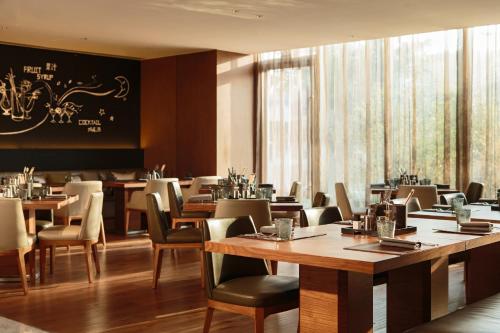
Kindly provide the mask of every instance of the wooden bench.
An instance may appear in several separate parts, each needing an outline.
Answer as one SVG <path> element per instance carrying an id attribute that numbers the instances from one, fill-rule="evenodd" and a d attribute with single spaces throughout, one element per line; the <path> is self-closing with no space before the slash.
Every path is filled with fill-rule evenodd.
<path id="1" fill-rule="evenodd" d="M 500 332 L 500 293 L 467 306 L 450 314 L 422 325 L 418 326 L 406 331 L 413 333 L 442 333 L 473 332 L 477 333 L 482 332 Z"/>

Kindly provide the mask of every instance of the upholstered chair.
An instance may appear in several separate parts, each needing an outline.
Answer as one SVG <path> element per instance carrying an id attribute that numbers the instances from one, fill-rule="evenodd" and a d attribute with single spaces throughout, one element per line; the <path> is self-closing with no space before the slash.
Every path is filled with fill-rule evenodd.
<path id="1" fill-rule="evenodd" d="M 36 231 L 38 232 L 47 228 L 50 227 L 54 226 L 54 214 L 53 210 L 49 209 L 51 210 L 36 210 L 35 213 Z"/>
<path id="2" fill-rule="evenodd" d="M 289 310 L 298 307 L 299 301 L 299 282 L 297 277 L 270 275 L 265 260 L 238 256 L 205 252 L 205 271 L 208 301 L 204 329 L 205 333 L 209 332 L 214 310 L 221 310 L 249 316 L 254 319 L 254 332 L 264 333 L 264 319 L 269 315 Z M 226 238 L 248 233 L 255 233 L 256 230 L 251 217 L 245 216 L 235 218 L 209 219 L 205 222 L 203 241 L 216 241 Z"/>
<path id="3" fill-rule="evenodd" d="M 302 196 L 302 186 L 301 182 L 297 181 L 294 181 L 292 184 L 289 194 L 289 196 L 291 196 L 295 197 L 297 202 L 301 202 Z"/>
<path id="4" fill-rule="evenodd" d="M 328 206 L 330 199 L 329 195 L 323 192 L 316 192 L 316 193 L 313 199 L 312 206 L 313 207 L 323 207 Z"/>
<path id="5" fill-rule="evenodd" d="M 251 216 L 257 230 L 260 231 L 261 226 L 269 226 L 272 224 L 270 206 L 268 199 L 241 199 L 237 200 L 229 199 L 221 199 L 223 200 L 218 200 L 214 217 L 217 218 L 233 218 L 241 216 Z"/>
<path id="6" fill-rule="evenodd" d="M 147 208 L 146 199 L 146 195 L 150 193 L 159 193 L 165 210 L 169 212 L 169 200 L 167 184 L 173 181 L 178 181 L 178 178 L 161 178 L 163 179 L 148 180 L 145 188 L 141 191 L 136 191 L 132 192 L 130 199 L 128 203 L 126 203 L 126 211 L 124 225 L 124 232 L 127 236 L 129 228 L 130 216 L 132 212 L 146 213 Z"/>
<path id="7" fill-rule="evenodd" d="M 468 203 L 474 203 L 479 202 L 482 197 L 484 186 L 482 183 L 475 182 L 471 182 L 468 186 L 465 192 L 465 195 L 467 199 Z"/>
<path id="8" fill-rule="evenodd" d="M 342 215 L 339 208 L 334 206 L 327 207 L 318 207 L 300 210 L 300 226 L 302 227 L 315 226 L 327 224 L 334 222 L 343 221 Z"/>
<path id="9" fill-rule="evenodd" d="M 418 198 L 412 196 L 406 205 L 407 207 L 407 211 L 408 213 L 422 210 L 420 203 Z M 405 202 L 405 198 L 397 198 L 399 199 L 394 199 L 393 198 L 392 203 L 397 204 L 402 204 Z"/>
<path id="10" fill-rule="evenodd" d="M 0 198 L 0 256 L 6 256 L 15 257 L 17 262 L 22 288 L 25 295 L 28 295 L 28 286 L 26 274 L 25 255 L 29 253 L 29 259 L 30 277 L 32 282 L 35 272 L 35 251 L 34 246 L 35 240 L 35 236 L 27 233 L 25 221 L 22 208 L 22 204 L 20 199 Z"/>
<path id="11" fill-rule="evenodd" d="M 87 208 L 82 212 L 82 220 L 81 225 L 62 225 L 50 227 L 38 233 L 40 253 L 40 276 L 42 284 L 45 280 L 46 249 L 50 247 L 50 262 L 51 260 L 50 272 L 53 273 L 55 262 L 55 246 L 83 246 L 84 250 L 87 273 L 89 283 L 93 282 L 92 265 L 92 256 L 94 261 L 97 274 L 101 273 L 98 258 L 97 246 L 102 220 L 103 192 L 95 192 L 90 194 L 90 198 L 87 204 Z"/>
<path id="12" fill-rule="evenodd" d="M 294 224 L 296 225 L 298 224 L 300 220 L 300 216 L 299 212 L 295 211 L 274 211 L 272 212 L 271 213 L 272 219 L 285 218 L 290 218 L 294 220 Z M 302 186 L 301 182 L 297 181 L 294 181 L 291 187 L 289 192 L 289 196 L 294 197 L 296 202 L 301 202 L 302 196 Z"/>
<path id="13" fill-rule="evenodd" d="M 414 192 L 413 197 L 418 198 L 422 209 L 427 209 L 432 208 L 433 205 L 438 203 L 438 199 L 437 188 L 435 185 L 400 185 L 398 191 L 397 198 L 406 198 L 413 188 Z"/>
<path id="14" fill-rule="evenodd" d="M 210 212 L 203 212 L 185 211 L 183 210 L 184 200 L 180 186 L 178 182 L 169 182 L 168 187 L 167 185 L 169 195 L 170 209 L 170 215 L 173 229 L 177 228 L 177 223 L 186 223 L 184 222 L 193 223 L 197 227 L 201 226 L 201 224 L 206 218 L 210 217 Z"/>
<path id="15" fill-rule="evenodd" d="M 162 203 L 163 201 L 158 193 L 151 193 L 146 195 L 147 209 L 147 218 L 150 238 L 153 244 L 154 252 L 153 277 L 153 289 L 157 288 L 162 266 L 163 249 L 184 249 L 189 248 L 199 250 L 201 255 L 201 285 L 204 286 L 203 261 L 203 247 L 201 241 L 201 231 L 197 228 L 190 228 L 172 229 L 168 227 L 168 218 Z"/>
<path id="16" fill-rule="evenodd" d="M 365 214 L 366 210 L 362 211 L 358 211 L 354 212 L 351 205 L 347 194 L 347 190 L 344 183 L 335 183 L 335 190 L 337 205 L 341 211 L 342 215 L 345 220 L 350 220 L 357 219 L 361 215 Z"/>
<path id="17" fill-rule="evenodd" d="M 200 190 L 203 185 L 214 185 L 218 184 L 218 181 L 223 178 L 219 176 L 202 176 L 194 178 L 193 182 L 189 188 L 183 188 L 182 191 L 183 199 L 187 202 L 191 196 L 196 195 L 198 195 Z"/>
<path id="18" fill-rule="evenodd" d="M 460 198 L 464 200 L 463 204 L 466 205 L 468 204 L 468 201 L 465 194 L 460 192 L 456 192 L 458 193 L 449 193 L 440 195 L 440 204 L 447 205 L 451 205 L 453 199 L 458 198 Z"/>

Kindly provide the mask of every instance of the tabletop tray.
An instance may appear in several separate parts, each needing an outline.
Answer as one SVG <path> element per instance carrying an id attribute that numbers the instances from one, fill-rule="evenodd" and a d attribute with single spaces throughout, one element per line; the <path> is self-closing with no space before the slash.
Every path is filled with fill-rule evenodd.
<path id="1" fill-rule="evenodd" d="M 353 227 L 342 227 L 341 230 L 342 234 L 359 235 L 379 236 L 378 235 L 376 230 L 369 230 L 369 231 L 357 229 L 353 229 Z M 416 232 L 418 227 L 414 226 L 407 226 L 406 228 L 396 229 L 395 231 L 395 235 L 402 235 Z"/>

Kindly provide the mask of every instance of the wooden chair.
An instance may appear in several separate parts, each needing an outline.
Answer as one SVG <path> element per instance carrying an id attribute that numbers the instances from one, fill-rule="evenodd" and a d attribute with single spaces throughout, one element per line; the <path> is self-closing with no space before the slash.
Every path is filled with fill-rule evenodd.
<path id="1" fill-rule="evenodd" d="M 83 246 L 85 255 L 88 280 L 89 284 L 93 282 L 92 273 L 92 257 L 95 264 L 97 274 L 100 274 L 100 269 L 97 248 L 97 244 L 101 227 L 102 218 L 103 192 L 91 193 L 87 208 L 83 214 L 81 225 L 56 226 L 48 228 L 38 233 L 40 253 L 40 279 L 42 283 L 45 282 L 46 249 L 50 247 L 50 273 L 52 274 L 54 270 L 55 260 L 55 248 L 58 246 Z"/>
<path id="2" fill-rule="evenodd" d="M 206 218 L 210 217 L 210 213 L 204 212 L 199 212 L 183 211 L 184 200 L 180 186 L 178 182 L 174 181 L 175 182 L 169 182 L 167 186 L 168 192 L 168 199 L 170 203 L 170 214 L 172 225 L 171 223 L 172 229 L 177 228 L 177 223 L 186 223 L 184 222 L 194 223 L 195 227 L 199 227 Z"/>
<path id="3" fill-rule="evenodd" d="M 418 198 L 422 209 L 427 209 L 432 208 L 433 205 L 438 203 L 438 199 L 437 188 L 435 185 L 400 185 L 398 191 L 397 198 L 406 198 L 409 194 L 411 190 L 414 190 L 413 198 L 414 197 Z"/>
<path id="4" fill-rule="evenodd" d="M 468 186 L 465 192 L 465 196 L 467 199 L 468 203 L 472 203 L 479 202 L 482 197 L 484 186 L 482 183 L 475 182 L 471 182 Z"/>
<path id="5" fill-rule="evenodd" d="M 320 225 L 329 224 L 333 222 L 341 221 L 343 220 L 341 212 L 339 208 L 334 206 L 327 207 L 318 207 L 306 209 L 302 209 L 300 212 L 300 227 L 316 226 Z"/>
<path id="6" fill-rule="evenodd" d="M 162 204 L 162 201 L 159 193 L 146 194 L 147 208 L 147 216 L 150 238 L 153 244 L 154 252 L 153 275 L 153 289 L 157 288 L 162 266 L 163 249 L 186 249 L 184 248 L 199 249 L 201 256 L 201 281 L 202 289 L 204 286 L 204 273 L 203 256 L 201 238 L 202 238 L 200 229 L 196 228 L 168 229 L 168 219 Z"/>
<path id="7" fill-rule="evenodd" d="M 294 277 L 270 275 L 265 260 L 245 257 L 205 252 L 205 272 L 208 301 L 203 333 L 209 332 L 214 310 L 220 310 L 250 316 L 254 321 L 254 332 L 259 333 L 264 332 L 264 319 L 269 315 L 297 308 L 299 303 L 299 283 L 298 278 Z M 243 234 L 257 232 L 250 216 L 237 217 L 239 218 L 213 219 L 206 220 L 203 230 L 203 241 L 218 240 Z"/>
<path id="8" fill-rule="evenodd" d="M 463 204 L 466 205 L 468 204 L 468 201 L 464 193 L 458 192 L 456 193 L 449 193 L 440 195 L 440 203 L 446 205 L 451 205 L 453 199 L 457 198 L 462 199 L 464 200 Z"/>
<path id="9" fill-rule="evenodd" d="M 341 212 L 344 219 L 347 220 L 351 220 L 355 219 L 361 215 L 365 214 L 366 211 L 362 212 L 361 211 L 353 212 L 347 193 L 346 187 L 345 187 L 344 183 L 335 183 L 335 189 L 337 204 Z"/>
<path id="10" fill-rule="evenodd" d="M 132 192 L 130 199 L 128 203 L 126 203 L 126 211 L 124 223 L 124 231 L 125 235 L 128 235 L 130 216 L 132 212 L 146 213 L 147 209 L 146 199 L 146 195 L 150 193 L 159 193 L 160 196 L 163 203 L 163 206 L 166 211 L 170 210 L 169 206 L 169 202 L 167 184 L 173 181 L 178 181 L 178 178 L 161 178 L 163 179 L 148 180 L 145 188 L 141 191 L 136 191 Z"/>
<path id="11" fill-rule="evenodd" d="M 312 205 L 313 209 L 315 207 L 323 207 L 328 206 L 330 199 L 329 195 L 323 192 L 316 192 L 316 193 L 313 199 Z"/>
<path id="12" fill-rule="evenodd" d="M 0 198 L 0 256 L 6 256 L 15 257 L 17 262 L 18 270 L 24 295 L 28 295 L 28 286 L 26 274 L 25 255 L 29 253 L 30 282 L 33 283 L 35 274 L 35 236 L 27 234 L 25 221 L 22 208 L 22 204 L 20 199 Z"/>

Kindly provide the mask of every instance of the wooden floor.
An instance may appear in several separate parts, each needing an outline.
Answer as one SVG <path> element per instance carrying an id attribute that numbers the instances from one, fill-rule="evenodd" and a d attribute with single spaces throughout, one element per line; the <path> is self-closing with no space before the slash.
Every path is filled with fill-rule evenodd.
<path id="1" fill-rule="evenodd" d="M 149 240 L 143 237 L 126 240 L 110 237 L 107 250 L 100 250 L 101 274 L 91 286 L 87 283 L 84 258 L 80 249 L 75 247 L 69 252 L 62 248 L 57 251 L 56 269 L 54 276 L 48 276 L 45 284 L 32 287 L 28 296 L 22 296 L 17 283 L 0 283 L 0 315 L 50 332 L 180 332 L 201 332 L 206 302 L 204 291 L 200 287 L 198 253 L 193 250 L 178 251 L 175 257 L 170 253 L 166 253 L 163 264 L 163 269 L 158 290 L 151 289 L 151 278 L 152 252 Z M 245 317 L 216 311 L 213 319 L 211 332 L 234 332 L 243 333 L 252 331 L 252 322 Z M 293 310 L 281 314 L 268 317 L 265 322 L 266 332 L 295 332 L 298 318 L 298 310 Z M 450 271 L 450 309 L 463 305 L 464 294 L 463 285 L 463 268 L 455 265 Z M 375 331 L 385 332 L 385 286 L 376 286 L 375 291 L 375 304 L 374 309 Z M 289 264 L 279 263 L 279 274 L 298 275 L 298 266 Z"/>

